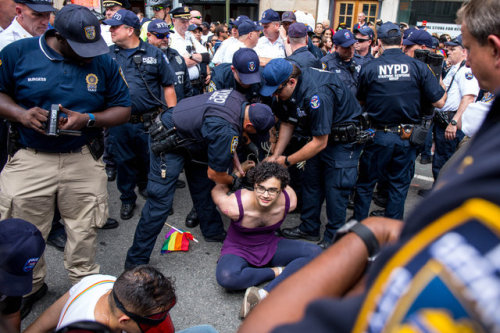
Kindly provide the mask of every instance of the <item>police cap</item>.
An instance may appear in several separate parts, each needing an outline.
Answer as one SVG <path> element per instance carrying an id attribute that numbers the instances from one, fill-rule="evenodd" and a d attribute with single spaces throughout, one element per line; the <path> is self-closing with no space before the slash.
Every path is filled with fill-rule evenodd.
<path id="1" fill-rule="evenodd" d="M 136 14 L 135 14 L 131 11 L 124 9 L 120 9 L 109 19 L 103 21 L 103 25 L 104 24 L 112 26 L 126 25 L 135 28 L 140 28 L 140 23 L 139 19 Z"/>
<path id="2" fill-rule="evenodd" d="M 191 13 L 190 15 L 191 8 L 187 6 L 182 6 L 174 9 L 170 12 L 173 18 L 190 19 L 191 19 Z"/>
<path id="3" fill-rule="evenodd" d="M 415 29 L 410 33 L 406 39 L 403 39 L 403 45 L 411 46 L 412 45 L 423 45 L 429 48 L 432 48 L 433 46 L 432 38 L 431 34 L 424 30 L 417 30 Z"/>
<path id="4" fill-rule="evenodd" d="M 148 32 L 162 34 L 173 33 L 174 31 L 170 29 L 170 27 L 164 20 L 158 19 L 154 19 L 149 23 L 148 28 Z"/>
<path id="5" fill-rule="evenodd" d="M 130 8 L 130 4 L 129 4 L 128 0 L 104 0 L 102 3 L 104 8 L 111 7 L 117 5 L 127 9 Z"/>
<path id="6" fill-rule="evenodd" d="M 19 3 L 24 4 L 34 11 L 37 12 L 53 12 L 56 10 L 53 6 L 53 1 L 51 0 L 15 0 L 16 3 Z"/>
<path id="7" fill-rule="evenodd" d="M 382 38 L 380 39 L 386 38 L 397 37 L 401 37 L 401 33 L 400 28 L 399 26 L 391 22 L 386 22 L 382 24 L 381 24 L 377 31 L 378 38 Z"/>
<path id="8" fill-rule="evenodd" d="M 261 75 L 259 71 L 260 66 L 258 54 L 252 49 L 250 48 L 241 48 L 234 53 L 232 61 L 233 66 L 236 70 L 240 79 L 243 84 L 249 85 L 261 82 Z"/>
<path id="9" fill-rule="evenodd" d="M 357 42 L 357 41 L 351 31 L 346 29 L 342 29 L 342 30 L 337 31 L 334 35 L 332 39 L 333 43 L 337 46 L 346 47 L 344 48 L 349 47 Z"/>
<path id="10" fill-rule="evenodd" d="M 292 74 L 293 68 L 292 64 L 288 61 L 282 58 L 275 58 L 270 61 L 265 67 L 262 73 L 265 82 L 260 91 L 261 96 L 271 96 L 283 82 L 285 82 L 290 76 Z"/>

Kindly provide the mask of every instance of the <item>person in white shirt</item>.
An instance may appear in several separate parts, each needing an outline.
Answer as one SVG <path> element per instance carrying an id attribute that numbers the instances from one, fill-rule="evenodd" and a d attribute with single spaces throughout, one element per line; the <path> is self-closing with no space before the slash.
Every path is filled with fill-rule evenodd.
<path id="1" fill-rule="evenodd" d="M 20 39 L 38 36 L 42 35 L 47 30 L 51 12 L 55 11 L 52 0 L 15 0 L 15 6 L 16 16 L 11 23 L 0 35 L 0 51 L 9 44 Z"/>
<path id="2" fill-rule="evenodd" d="M 231 30 L 231 37 L 227 38 L 228 39 L 223 40 L 222 44 L 217 48 L 216 52 L 213 57 L 212 62 L 213 64 L 218 65 L 222 63 L 222 61 L 225 57 L 225 53 L 228 48 L 233 44 L 237 44 L 239 35 L 238 31 L 238 27 L 239 23 L 251 19 L 245 15 L 240 15 L 234 21 L 230 22 Z M 216 32 L 217 35 L 217 29 Z"/>
<path id="3" fill-rule="evenodd" d="M 234 53 L 241 48 L 249 48 L 253 49 L 257 44 L 260 35 L 260 31 L 262 31 L 262 27 L 250 20 L 245 20 L 239 24 L 238 29 L 239 36 L 237 41 L 229 46 L 226 50 L 223 58 L 221 62 L 224 63 L 232 63 Z"/>
<path id="4" fill-rule="evenodd" d="M 271 59 L 278 58 L 285 58 L 285 48 L 283 39 L 280 36 L 280 16 L 276 11 L 269 9 L 263 12 L 260 22 L 263 26 L 263 30 L 264 36 L 260 38 L 254 50 L 255 50 L 261 60 L 261 66 L 265 66 Z"/>

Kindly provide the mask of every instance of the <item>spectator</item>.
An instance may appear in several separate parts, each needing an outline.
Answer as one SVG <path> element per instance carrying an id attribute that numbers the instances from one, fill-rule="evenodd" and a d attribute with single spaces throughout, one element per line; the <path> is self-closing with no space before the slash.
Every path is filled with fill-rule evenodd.
<path id="1" fill-rule="evenodd" d="M 260 22 L 262 24 L 264 36 L 261 36 L 255 49 L 261 60 L 261 66 L 265 66 L 271 59 L 278 58 L 285 58 L 285 48 L 283 39 L 280 36 L 280 17 L 278 13 L 272 9 L 268 9 L 263 12 Z"/>
<path id="2" fill-rule="evenodd" d="M 325 29 L 322 24 L 323 23 L 316 23 L 314 31 L 314 34 L 318 36 L 322 36 L 325 30 Z"/>
<path id="3" fill-rule="evenodd" d="M 322 44 L 322 40 L 320 36 L 314 35 L 313 35 L 311 39 L 312 39 L 312 44 L 316 47 L 320 48 L 321 49 L 323 45 Z"/>
<path id="4" fill-rule="evenodd" d="M 190 13 L 191 15 L 190 24 L 193 24 L 197 26 L 201 26 L 202 24 L 202 16 L 200 11 L 196 10 L 191 10 Z"/>
<path id="5" fill-rule="evenodd" d="M 324 55 L 329 54 L 327 53 L 332 53 L 334 49 L 332 49 L 333 45 L 332 38 L 323 36 L 325 37 L 322 38 L 322 45 L 323 43 L 322 51 Z"/>

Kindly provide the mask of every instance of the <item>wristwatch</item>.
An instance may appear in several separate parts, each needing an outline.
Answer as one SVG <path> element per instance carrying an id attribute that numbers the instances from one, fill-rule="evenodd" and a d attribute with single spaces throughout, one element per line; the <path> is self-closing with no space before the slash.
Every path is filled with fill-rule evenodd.
<path id="1" fill-rule="evenodd" d="M 88 113 L 89 117 L 89 119 L 87 123 L 87 127 L 94 127 L 95 125 L 96 120 L 94 115 L 92 113 Z"/>
<path id="2" fill-rule="evenodd" d="M 289 167 L 291 164 L 288 160 L 288 155 L 287 157 L 286 155 L 285 160 L 284 162 L 285 166 Z"/>
<path id="3" fill-rule="evenodd" d="M 457 121 L 453 119 L 450 121 L 451 126 L 452 125 L 453 126 L 457 126 Z"/>

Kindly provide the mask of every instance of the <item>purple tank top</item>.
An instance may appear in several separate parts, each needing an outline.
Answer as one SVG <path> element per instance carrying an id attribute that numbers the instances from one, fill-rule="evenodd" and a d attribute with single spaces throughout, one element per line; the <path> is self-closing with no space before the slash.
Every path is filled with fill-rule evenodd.
<path id="1" fill-rule="evenodd" d="M 258 267 L 266 265 L 272 258 L 275 254 L 280 237 L 276 236 L 274 232 L 280 227 L 287 215 L 290 207 L 290 200 L 287 192 L 283 190 L 285 198 L 285 212 L 283 218 L 276 224 L 269 226 L 253 228 L 246 228 L 241 225 L 244 215 L 244 211 L 241 199 L 241 189 L 235 192 L 239 209 L 239 219 L 236 221 L 231 220 L 231 223 L 228 229 L 226 238 L 221 249 L 221 256 L 228 254 L 236 255 L 243 258 L 250 264 Z"/>

